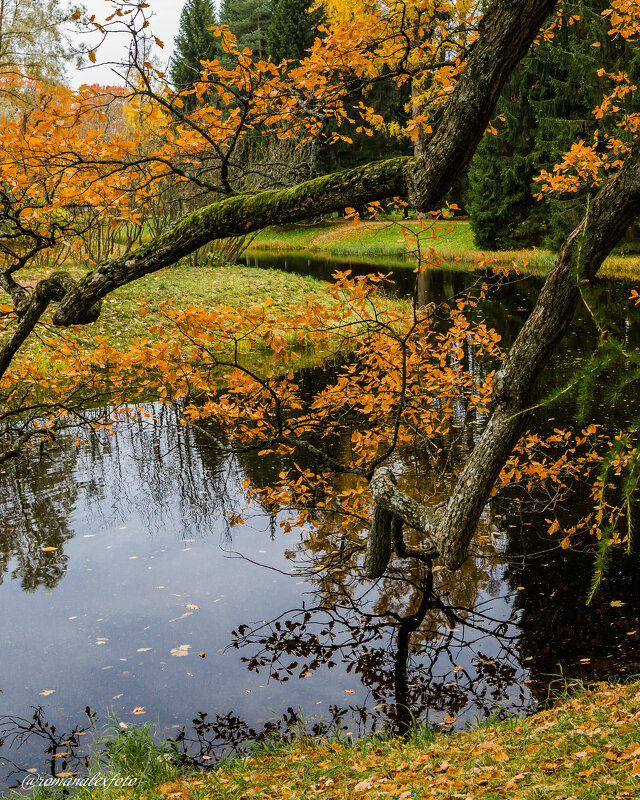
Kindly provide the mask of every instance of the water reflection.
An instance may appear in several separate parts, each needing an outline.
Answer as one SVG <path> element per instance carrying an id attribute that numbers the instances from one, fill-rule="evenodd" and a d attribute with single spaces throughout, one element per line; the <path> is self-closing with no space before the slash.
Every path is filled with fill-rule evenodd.
<path id="1" fill-rule="evenodd" d="M 563 551 L 549 548 L 547 497 L 506 490 L 487 506 L 473 556 L 456 575 L 398 558 L 376 584 L 361 579 L 362 546 L 350 539 L 336 540 L 331 520 L 284 535 L 278 516 L 255 502 L 243 515 L 246 524 L 230 528 L 228 515 L 239 508 L 238 487 L 246 478 L 263 487 L 292 465 L 286 457 L 225 456 L 202 431 L 180 427 L 171 408 L 156 406 L 111 436 L 99 431 L 83 446 L 70 431 L 46 460 L 4 466 L 1 506 L 0 595 L 5 610 L 0 715 L 4 715 L 2 760 L 8 773 L 18 767 L 48 769 L 51 753 L 44 757 L 37 737 L 15 738 L 37 711 L 38 725 L 70 732 L 88 704 L 103 722 L 111 711 L 127 723 L 158 721 L 163 735 L 177 735 L 181 747 L 202 764 L 221 750 L 277 731 L 293 737 L 302 725 L 318 733 L 337 726 L 353 734 L 390 725 L 401 732 L 412 718 L 449 727 L 500 708 L 529 712 L 545 697 L 550 675 L 559 673 L 591 678 L 638 667 L 637 638 L 640 586 L 630 559 L 616 564 L 592 607 L 583 604 L 591 572 L 590 548 Z M 473 445 L 486 418 L 459 405 L 452 434 L 437 441 L 440 452 L 400 452 L 404 472 L 422 476 L 421 492 L 434 494 L 430 469 L 450 471 Z M 502 287 L 501 302 L 487 301 L 473 311 L 510 341 L 529 311 L 537 282 L 519 280 Z M 558 385 L 594 349 L 598 336 L 588 320 L 578 321 L 543 379 L 543 393 Z M 633 393 L 608 399 L 604 385 L 591 398 L 598 422 L 611 432 L 638 412 Z M 462 291 L 471 280 L 462 273 L 433 272 L 423 290 L 425 304 Z M 307 399 L 338 367 L 300 372 L 301 396 Z M 574 400 L 567 395 L 554 405 L 547 429 L 574 421 Z M 638 321 L 620 314 L 619 330 L 629 347 L 638 346 Z M 587 512 L 591 501 L 586 491 L 573 497 L 564 521 Z M 603 284 L 601 290 L 611 310 L 621 305 L 626 290 Z M 479 377 L 492 366 L 475 361 L 466 347 L 463 366 Z M 173 657 L 170 651 L 188 644 L 187 657 Z M 145 717 L 132 716 L 134 707 L 145 707 Z M 414 282 L 407 269 L 399 279 Z M 295 459 L 305 469 L 304 454 Z"/>

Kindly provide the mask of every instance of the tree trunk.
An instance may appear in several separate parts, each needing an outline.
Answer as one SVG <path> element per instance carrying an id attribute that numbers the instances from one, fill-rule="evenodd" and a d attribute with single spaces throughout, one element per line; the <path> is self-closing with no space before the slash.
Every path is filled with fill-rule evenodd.
<path id="1" fill-rule="evenodd" d="M 486 427 L 460 474 L 446 506 L 431 509 L 408 497 L 396 487 L 387 470 L 383 469 L 370 483 L 375 502 L 390 509 L 407 524 L 423 533 L 449 569 L 457 569 L 466 557 L 471 539 L 495 481 L 524 430 L 538 377 L 570 323 L 580 297 L 579 281 L 587 282 L 594 277 L 605 259 L 640 212 L 640 140 L 629 153 L 621 170 L 590 204 L 585 218 L 566 240 L 552 270 L 544 284 L 534 309 L 522 328 L 495 380 L 493 410 Z"/>

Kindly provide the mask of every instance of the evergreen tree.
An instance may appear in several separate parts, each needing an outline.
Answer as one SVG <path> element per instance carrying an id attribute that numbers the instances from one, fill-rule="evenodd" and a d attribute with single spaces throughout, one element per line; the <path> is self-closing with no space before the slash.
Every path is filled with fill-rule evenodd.
<path id="1" fill-rule="evenodd" d="M 212 0 L 187 0 L 180 17 L 180 28 L 175 40 L 175 51 L 171 61 L 170 76 L 176 90 L 181 91 L 192 88 L 199 78 L 202 60 L 219 60 L 223 52 L 219 39 L 208 28 L 217 24 Z M 186 110 L 194 110 L 196 103 L 195 96 L 189 95 L 184 98 Z"/>
<path id="2" fill-rule="evenodd" d="M 279 62 L 283 59 L 292 60 L 298 62 L 304 58 L 306 52 L 312 45 L 315 39 L 318 25 L 322 23 L 324 14 L 321 8 L 312 8 L 314 4 L 313 0 L 275 0 L 272 20 L 267 41 L 269 51 L 274 61 Z"/>
<path id="3" fill-rule="evenodd" d="M 221 14 L 221 23 L 228 26 L 231 32 L 238 40 L 239 49 L 242 50 L 246 47 L 252 50 L 255 58 L 266 59 L 269 52 L 267 44 L 267 39 L 272 17 L 272 6 L 270 0 L 225 0 Z"/>
<path id="4" fill-rule="evenodd" d="M 551 170 L 574 141 L 581 139 L 589 142 L 596 128 L 605 131 L 603 120 L 596 120 L 591 110 L 601 101 L 606 85 L 597 70 L 602 66 L 609 72 L 627 71 L 637 83 L 640 72 L 640 48 L 630 43 L 621 45 L 611 41 L 607 35 L 609 24 L 601 14 L 608 4 L 603 0 L 585 0 L 566 5 L 564 23 L 552 40 L 539 43 L 522 62 L 503 91 L 497 110 L 505 121 L 497 123 L 498 135 L 485 135 L 470 166 L 467 205 L 477 245 L 483 248 L 500 249 L 538 244 L 554 248 L 575 224 L 583 206 L 585 190 L 568 199 L 548 198 L 536 202 L 534 195 L 539 190 L 533 179 L 542 169 Z M 594 40 L 601 42 L 596 60 L 592 46 Z M 565 24 L 572 15 L 581 15 L 573 24 Z M 591 70 L 591 78 L 585 78 L 585 67 Z M 625 101 L 633 111 L 633 99 Z"/>

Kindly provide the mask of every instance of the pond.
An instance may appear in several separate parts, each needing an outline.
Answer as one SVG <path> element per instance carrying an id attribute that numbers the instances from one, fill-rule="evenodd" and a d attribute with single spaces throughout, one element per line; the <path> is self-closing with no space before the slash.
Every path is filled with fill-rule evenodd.
<path id="1" fill-rule="evenodd" d="M 539 504 L 526 505 L 506 491 L 491 500 L 483 516 L 477 547 L 459 574 L 434 573 L 440 606 L 428 608 L 423 591 L 426 578 L 418 569 L 392 569 L 380 582 L 331 578 L 331 555 L 300 529 L 284 534 L 276 517 L 257 504 L 243 511 L 244 524 L 228 527 L 228 513 L 243 506 L 237 487 L 247 478 L 263 485 L 283 464 L 246 455 L 223 460 L 196 431 L 180 426 L 170 408 L 150 405 L 145 415 L 109 436 L 104 431 L 83 445 L 75 433 L 60 436 L 53 458 L 2 466 L 0 600 L 3 611 L 3 646 L 0 684 L 0 776 L 5 786 L 14 784 L 24 769 L 73 768 L 87 751 L 94 730 L 153 721 L 161 736 L 176 736 L 201 763 L 264 733 L 335 729 L 350 737 L 388 725 L 400 729 L 410 718 L 454 730 L 479 715 L 533 712 L 546 697 L 550 685 L 560 676 L 592 679 L 632 672 L 639 667 L 640 590 L 636 556 L 617 557 L 592 605 L 584 605 L 594 563 L 590 547 L 562 550 L 548 537 L 548 510 Z M 531 309 L 541 282 L 522 278 L 507 282 L 476 311 L 510 343 Z M 543 393 L 567 378 L 593 351 L 598 335 L 586 312 L 577 317 L 541 384 Z M 594 391 L 583 425 L 593 419 L 612 434 L 640 412 L 636 389 L 609 398 L 604 383 Z M 629 285 L 601 282 L 597 291 L 616 331 L 630 348 L 640 341 L 640 316 L 628 305 Z M 422 290 L 428 300 L 439 301 L 462 291 L 477 279 L 461 271 L 433 270 Z M 368 271 L 363 265 L 263 256 L 259 265 L 295 270 L 327 279 L 335 268 Z M 566 396 L 537 412 L 536 424 L 542 432 L 575 424 L 575 402 Z M 409 268 L 393 270 L 398 292 L 411 292 L 414 276 Z M 591 503 L 587 492 L 572 499 L 571 513 L 579 516 Z M 301 383 L 312 386 L 327 379 L 319 369 L 302 372 Z M 482 419 L 474 419 L 462 436 L 470 446 L 481 429 Z M 88 729 L 90 720 L 94 728 L 59 748 L 75 728 Z"/>

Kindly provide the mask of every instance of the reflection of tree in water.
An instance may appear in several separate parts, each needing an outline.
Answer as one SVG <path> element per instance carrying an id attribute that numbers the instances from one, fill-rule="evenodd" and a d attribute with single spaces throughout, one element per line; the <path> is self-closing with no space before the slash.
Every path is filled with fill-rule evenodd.
<path id="1" fill-rule="evenodd" d="M 40 587 L 53 588 L 63 576 L 67 561 L 63 548 L 65 542 L 73 535 L 66 523 L 74 508 L 77 496 L 77 488 L 73 478 L 77 451 L 72 445 L 74 436 L 69 447 L 66 442 L 56 449 L 54 457 L 30 461 L 28 465 L 22 462 L 6 463 L 2 468 L 3 498 L 0 504 L 0 528 L 3 534 L 0 538 L 0 583 L 12 563 L 11 577 L 20 581 L 23 591 L 34 591 Z"/>
<path id="2" fill-rule="evenodd" d="M 20 717 L 0 717 L 0 766 L 4 767 L 1 773 L 7 783 L 15 778 L 16 787 L 20 786 L 20 779 L 25 777 L 26 767 L 18 761 L 20 748 L 32 740 L 38 740 L 49 774 L 55 776 L 61 773 L 70 774 L 71 769 L 75 774 L 82 770 L 86 772 L 89 766 L 89 754 L 82 737 L 95 728 L 96 714 L 87 706 L 84 711 L 86 719 L 84 724 L 75 725 L 70 731 L 60 730 L 46 718 L 42 706 L 30 708 L 33 713 L 30 718 Z"/>
<path id="3" fill-rule="evenodd" d="M 403 734 L 416 722 L 437 723 L 449 729 L 455 717 L 468 718 L 471 713 L 487 716 L 501 706 L 529 712 L 533 707 L 514 648 L 516 616 L 510 607 L 502 619 L 493 618 L 490 607 L 496 598 L 478 593 L 483 581 L 491 592 L 492 573 L 479 562 L 464 577 L 477 585 L 464 589 L 462 595 L 475 595 L 475 609 L 443 602 L 448 583 L 439 572 L 422 563 L 403 570 L 396 564 L 375 588 L 347 587 L 341 581 L 319 580 L 309 602 L 258 626 L 242 625 L 234 633 L 233 647 L 250 652 L 242 658 L 249 670 L 268 673 L 268 679 L 283 682 L 307 677 L 320 668 L 341 667 L 359 679 L 369 694 L 364 701 L 330 705 L 323 719 L 305 719 L 303 713 L 290 708 L 280 717 L 257 729 L 232 712 L 211 717 L 203 713 L 194 719 L 190 731 L 183 729 L 177 737 L 186 759 L 202 764 L 216 757 L 222 750 L 236 749 L 248 741 L 259 741 L 274 735 L 290 740 L 303 734 L 322 735 L 339 730 L 353 730 L 354 723 L 362 732 L 389 728 Z M 343 560 L 323 558 L 323 575 L 330 574 Z M 295 577 L 316 575 L 317 562 L 310 562 Z"/>
<path id="4" fill-rule="evenodd" d="M 309 603 L 258 626 L 241 625 L 235 633 L 234 647 L 251 650 L 243 659 L 249 670 L 267 671 L 269 680 L 285 681 L 305 677 L 322 667 L 331 669 L 341 662 L 347 673 L 357 675 L 370 694 L 364 705 L 349 705 L 341 716 L 355 718 L 369 731 L 389 719 L 397 730 L 405 730 L 411 721 L 429 719 L 431 715 L 451 717 L 473 711 L 488 715 L 495 705 L 508 703 L 510 707 L 530 708 L 530 701 L 511 645 L 516 637 L 513 613 L 502 619 L 493 618 L 490 608 L 493 598 L 480 596 L 480 586 L 490 584 L 491 574 L 478 560 L 451 584 L 429 566 L 422 564 L 409 568 L 396 563 L 374 589 L 369 585 L 344 581 L 338 576 L 355 568 L 347 569 L 340 553 L 322 558 L 322 575 Z M 317 574 L 318 562 L 312 562 L 298 576 Z M 472 604 L 460 604 L 456 597 L 472 598 Z"/>
<path id="5" fill-rule="evenodd" d="M 233 505 L 236 488 L 242 480 L 238 463 L 198 440 L 196 432 L 178 425 L 175 410 L 168 406 L 148 405 L 133 420 L 122 420 L 112 437 L 105 431 L 72 430 L 57 435 L 55 447 L 49 448 L 42 458 L 23 462 L 8 462 L 0 469 L 4 491 L 0 506 L 0 581 L 11 567 L 11 577 L 20 581 L 24 591 L 55 587 L 65 573 L 68 559 L 63 546 L 73 535 L 70 518 L 84 516 L 88 525 L 101 529 L 124 521 L 135 513 L 150 534 L 169 521 L 180 520 L 183 536 L 203 535 L 219 525 Z"/>

